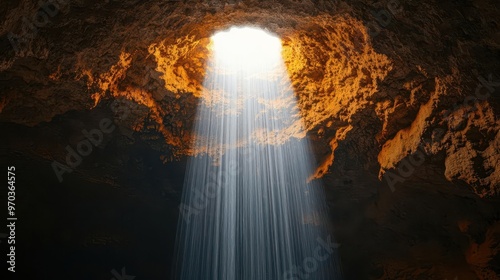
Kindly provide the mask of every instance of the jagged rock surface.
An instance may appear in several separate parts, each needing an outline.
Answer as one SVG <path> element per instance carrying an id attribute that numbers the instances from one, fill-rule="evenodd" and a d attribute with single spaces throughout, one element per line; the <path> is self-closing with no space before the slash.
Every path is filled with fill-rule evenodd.
<path id="1" fill-rule="evenodd" d="M 10 151 L 18 151 L 49 166 L 53 160 L 65 161 L 67 144 L 74 147 L 83 138 L 82 130 L 96 128 L 103 118 L 113 119 L 118 129 L 104 137 L 101 147 L 72 174 L 83 180 L 115 187 L 126 187 L 126 166 L 137 166 L 139 175 L 151 174 L 132 155 L 147 150 L 155 165 L 175 166 L 197 152 L 190 148 L 191 130 L 201 95 L 211 33 L 234 25 L 251 24 L 265 28 L 282 38 L 284 60 L 296 94 L 303 124 L 295 123 L 279 135 L 284 139 L 310 137 L 318 163 L 317 171 L 310 178 L 323 180 L 327 192 L 347 274 L 352 279 L 452 279 L 457 275 L 466 279 L 497 279 L 500 274 L 499 234 L 500 154 L 500 84 L 498 3 L 491 1 L 277 1 L 61 1 L 46 22 L 33 23 L 34 15 L 43 10 L 36 1 L 2 2 L 0 32 L 0 116 Z M 179 193 L 181 187 L 165 183 L 168 192 Z"/>

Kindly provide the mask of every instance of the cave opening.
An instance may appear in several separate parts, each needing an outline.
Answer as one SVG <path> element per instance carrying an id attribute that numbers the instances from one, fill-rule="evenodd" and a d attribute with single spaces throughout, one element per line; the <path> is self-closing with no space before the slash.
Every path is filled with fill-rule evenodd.
<path id="1" fill-rule="evenodd" d="M 256 71 L 261 66 L 275 66 L 281 59 L 281 40 L 276 36 L 257 27 L 243 26 L 236 26 L 222 31 L 216 32 L 211 38 L 213 54 L 218 63 L 225 67 L 235 70 L 241 67 L 248 71 Z"/>
<path id="2" fill-rule="evenodd" d="M 173 279 L 340 279 L 341 274 L 336 243 L 332 235 L 322 188 L 320 182 L 307 180 L 313 172 L 313 160 L 307 139 L 283 137 L 285 129 L 300 119 L 295 96 L 281 54 L 281 42 L 278 37 L 254 27 L 234 27 L 227 30 L 215 33 L 210 46 L 212 53 L 207 65 L 203 91 L 195 122 L 193 149 L 196 153 L 188 162 L 181 203 L 173 275 Z"/>

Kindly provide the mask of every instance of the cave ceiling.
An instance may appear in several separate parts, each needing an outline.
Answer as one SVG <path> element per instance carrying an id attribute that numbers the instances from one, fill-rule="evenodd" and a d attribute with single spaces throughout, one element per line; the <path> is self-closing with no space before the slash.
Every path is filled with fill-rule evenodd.
<path id="1" fill-rule="evenodd" d="M 276 134 L 276 144 L 293 139 L 309 139 L 316 157 L 316 168 L 310 179 L 324 179 L 328 188 L 346 188 L 363 179 L 358 174 L 366 174 L 366 186 L 349 194 L 356 201 L 376 197 L 379 187 L 392 192 L 410 185 L 420 185 L 431 192 L 456 193 L 479 200 L 498 199 L 500 192 L 500 35 L 497 3 L 493 1 L 322 1 L 279 0 L 275 1 L 113 1 L 58 0 L 44 1 L 1 1 L 0 48 L 0 121 L 4 129 L 14 129 L 16 133 L 6 135 L 7 147 L 49 165 L 55 161 L 65 163 L 67 154 L 66 145 L 74 146 L 83 138 L 81 130 L 97 128 L 103 118 L 111 118 L 117 129 L 99 145 L 106 152 L 140 142 L 142 148 L 154 151 L 154 157 L 167 166 L 205 152 L 191 148 L 197 106 L 203 99 L 218 102 L 218 94 L 204 95 L 204 80 L 210 55 L 210 35 L 233 26 L 251 25 L 264 29 L 282 38 L 282 57 L 296 97 L 301 118 Z M 474 273 L 488 279 L 493 273 L 487 264 L 499 250 L 498 246 L 483 259 L 475 259 L 472 253 L 467 256 L 467 262 L 477 268 Z M 118 185 L 116 180 L 92 171 L 101 168 L 96 165 L 76 170 L 88 180 Z M 106 170 L 118 170 L 133 158 L 117 156 L 117 161 L 102 167 Z M 395 262 L 385 270 L 386 275 L 406 269 L 405 265 Z M 500 232 L 498 222 L 490 227 L 483 224 L 476 226 L 492 234 Z M 292 106 L 290 100 L 281 100 L 281 104 L 270 106 Z M 464 233 L 470 223 L 463 220 L 460 229 Z M 482 243 L 475 239 L 470 248 L 480 248 Z M 374 214 L 370 218 L 377 222 L 384 219 Z"/>

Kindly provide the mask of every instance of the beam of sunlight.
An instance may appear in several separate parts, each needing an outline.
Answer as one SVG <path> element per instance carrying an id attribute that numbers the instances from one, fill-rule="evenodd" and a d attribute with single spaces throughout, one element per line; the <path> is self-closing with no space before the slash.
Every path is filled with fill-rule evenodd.
<path id="1" fill-rule="evenodd" d="M 331 236 L 322 186 L 316 181 L 306 182 L 313 171 L 313 161 L 307 139 L 292 138 L 286 133 L 288 127 L 301 123 L 294 93 L 281 56 L 281 40 L 259 29 L 243 27 L 215 34 L 212 38 L 212 56 L 209 62 L 204 83 L 204 91 L 199 106 L 194 130 L 195 136 L 193 148 L 199 154 L 189 159 L 184 185 L 177 234 L 175 261 L 173 265 L 173 279 L 228 280 L 340 279 L 341 275 L 336 244 Z"/>

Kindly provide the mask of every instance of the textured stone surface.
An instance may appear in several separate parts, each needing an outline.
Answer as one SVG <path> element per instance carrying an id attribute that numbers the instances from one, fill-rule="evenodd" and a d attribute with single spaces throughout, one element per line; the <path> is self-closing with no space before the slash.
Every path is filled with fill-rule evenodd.
<path id="1" fill-rule="evenodd" d="M 36 1 L 2 2 L 0 32 L 0 120 L 7 133 L 5 159 L 19 152 L 50 167 L 52 160 L 65 161 L 67 144 L 74 147 L 83 139 L 82 130 L 97 128 L 103 118 L 112 118 L 118 129 L 104 137 L 103 143 L 69 176 L 115 188 L 148 188 L 146 182 L 123 179 L 153 174 L 148 169 L 180 168 L 186 157 L 198 153 L 190 148 L 191 130 L 202 91 L 211 33 L 233 25 L 250 24 L 265 28 L 281 37 L 285 64 L 296 94 L 303 123 L 293 123 L 280 134 L 281 139 L 309 137 L 318 162 L 318 168 L 311 178 L 323 180 L 327 192 L 347 274 L 350 279 L 463 279 L 496 279 L 500 273 L 499 263 L 500 121 L 500 84 L 498 4 L 494 1 L 205 1 L 61 1 L 55 14 L 34 28 L 29 27 L 40 6 Z M 89 233 L 84 244 L 107 243 L 120 242 L 121 238 L 109 233 Z M 154 191 L 179 194 L 181 187 L 168 182 Z M 152 165 L 145 166 L 135 158 L 140 151 L 147 151 Z M 137 175 L 125 172 L 129 165 Z M 113 110 L 117 100 L 121 111 Z"/>

